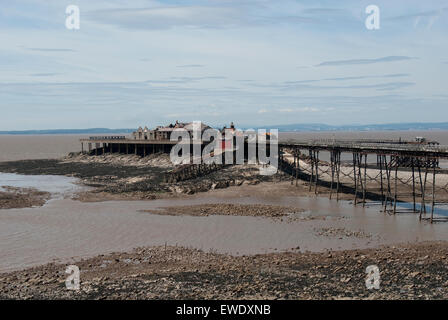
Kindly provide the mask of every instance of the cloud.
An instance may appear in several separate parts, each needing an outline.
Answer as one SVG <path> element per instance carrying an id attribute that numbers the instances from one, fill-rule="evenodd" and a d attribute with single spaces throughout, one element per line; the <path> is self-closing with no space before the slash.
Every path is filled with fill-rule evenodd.
<path id="1" fill-rule="evenodd" d="M 76 50 L 63 48 L 25 48 L 28 50 L 32 51 L 49 52 L 76 52 Z"/>
<path id="2" fill-rule="evenodd" d="M 192 5 L 190 6 L 168 6 L 148 8 L 127 8 L 91 11 L 84 14 L 86 18 L 92 21 L 132 29 L 170 29 L 176 27 L 209 28 L 219 28 L 233 26 L 239 26 L 247 22 L 245 11 L 242 6 L 208 6 Z"/>
<path id="3" fill-rule="evenodd" d="M 343 77 L 333 78 L 329 78 L 323 79 L 321 80 L 330 81 L 339 81 L 356 80 L 373 79 L 382 78 L 386 78 L 405 77 L 410 76 L 410 74 L 400 73 L 402 74 L 391 74 L 381 75 L 361 76 Z"/>
<path id="4" fill-rule="evenodd" d="M 58 75 L 60 75 L 60 73 L 37 73 L 33 74 L 30 74 L 30 76 L 35 77 L 48 77 Z"/>
<path id="5" fill-rule="evenodd" d="M 415 13 L 397 16 L 385 19 L 385 20 L 394 21 L 410 20 L 411 19 L 425 17 L 434 17 L 438 18 L 439 16 L 444 14 L 448 12 L 448 8 L 447 7 L 435 10 L 426 11 Z"/>
<path id="6" fill-rule="evenodd" d="M 319 112 L 319 109 L 312 107 L 303 107 L 299 108 L 285 108 L 277 110 L 279 112 L 284 113 L 288 113 L 305 112 Z"/>
<path id="7" fill-rule="evenodd" d="M 178 68 L 200 68 L 205 67 L 205 65 L 197 64 L 189 64 L 185 65 L 181 65 L 175 66 Z"/>
<path id="8" fill-rule="evenodd" d="M 254 87 L 275 89 L 296 91 L 299 90 L 306 91 L 327 90 L 350 89 L 375 89 L 380 91 L 387 90 L 394 90 L 402 88 L 409 87 L 416 84 L 413 82 L 392 82 L 371 84 L 349 85 L 345 86 L 335 85 L 315 85 L 307 83 L 309 82 L 316 82 L 321 80 L 304 80 L 302 81 L 288 81 L 280 83 L 262 84 L 250 84 L 250 86 Z M 324 80 L 335 80 L 339 81 L 344 80 L 351 80 L 354 78 L 361 78 L 359 77 L 348 77 L 344 78 L 323 79 Z"/>
<path id="9" fill-rule="evenodd" d="M 323 62 L 317 65 L 316 66 L 316 67 L 327 66 L 336 66 L 357 65 L 371 64 L 380 63 L 391 62 L 404 61 L 413 59 L 417 59 L 413 57 L 403 56 L 388 56 L 386 57 L 379 58 L 373 59 L 355 59 L 347 60 L 327 61 Z"/>

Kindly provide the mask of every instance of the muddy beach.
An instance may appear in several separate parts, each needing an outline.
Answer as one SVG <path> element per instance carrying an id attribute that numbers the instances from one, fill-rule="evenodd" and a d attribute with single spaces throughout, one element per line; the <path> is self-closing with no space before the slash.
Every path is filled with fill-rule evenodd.
<path id="1" fill-rule="evenodd" d="M 0 188 L 0 209 L 22 208 L 26 208 L 45 205 L 46 201 L 50 199 L 50 193 L 42 191 L 32 188 L 20 188 L 8 186 L 3 186 L 5 187 Z"/>
<path id="2" fill-rule="evenodd" d="M 0 171 L 30 177 L 43 175 L 65 177 L 81 187 L 48 204 L 35 202 L 32 207 L 46 205 L 24 213 L 17 201 L 3 209 L 2 216 L 19 226 L 24 223 L 32 228 L 18 232 L 4 228 L 2 241 L 7 245 L 19 248 L 4 250 L 1 280 L 2 298 L 11 299 L 161 299 L 237 299 L 241 298 L 278 299 L 442 299 L 447 297 L 446 285 L 448 274 L 446 267 L 447 245 L 443 224 L 418 223 L 418 218 L 408 214 L 395 218 L 381 212 L 375 203 L 368 201 L 365 209 L 351 205 L 353 197 L 349 187 L 342 190 L 339 203 L 328 199 L 331 190 L 324 183 L 318 186 L 317 194 L 307 180 L 296 180 L 280 172 L 273 176 L 261 176 L 257 166 L 229 166 L 205 176 L 169 184 L 163 177 L 172 169 L 164 155 L 158 154 L 143 160 L 139 157 L 110 155 L 94 157 L 73 154 L 61 159 L 49 159 L 0 162 Z M 65 265 L 75 263 L 82 271 L 82 284 L 79 293 L 65 290 Z M 365 286 L 365 268 L 373 263 L 380 267 L 383 282 L 380 290 L 367 290 Z M 37 246 L 28 251 L 20 249 L 19 242 L 32 240 L 34 244 L 50 245 L 48 252 Z M 402 192 L 409 197 L 409 190 L 403 186 Z M 21 232 L 32 235 L 28 240 Z M 64 241 L 72 244 L 69 251 Z M 31 252 L 41 252 L 38 258 Z M 65 241 L 58 240 L 63 233 Z"/>
<path id="3" fill-rule="evenodd" d="M 67 290 L 65 286 L 65 264 L 49 264 L 25 270 L 0 274 L 0 299 L 448 299 L 448 245 L 445 241 L 410 245 L 404 245 L 363 250 L 356 250 L 319 253 L 300 253 L 290 252 L 236 257 L 186 248 L 167 246 L 141 248 L 125 253 L 115 253 L 72 262 L 81 270 L 80 289 L 76 291 Z M 366 289 L 366 268 L 370 265 L 378 266 L 380 273 L 380 289 Z"/>

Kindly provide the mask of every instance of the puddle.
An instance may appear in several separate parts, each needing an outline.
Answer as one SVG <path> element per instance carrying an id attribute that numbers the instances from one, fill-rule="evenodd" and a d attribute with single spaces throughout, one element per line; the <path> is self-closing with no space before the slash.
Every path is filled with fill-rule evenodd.
<path id="1" fill-rule="evenodd" d="M 4 190 L 3 186 L 9 186 L 23 188 L 34 188 L 39 190 L 48 192 L 52 194 L 52 199 L 59 199 L 68 196 L 85 188 L 75 183 L 79 180 L 72 177 L 49 175 L 23 175 L 11 173 L 0 173 L 0 191 Z"/>

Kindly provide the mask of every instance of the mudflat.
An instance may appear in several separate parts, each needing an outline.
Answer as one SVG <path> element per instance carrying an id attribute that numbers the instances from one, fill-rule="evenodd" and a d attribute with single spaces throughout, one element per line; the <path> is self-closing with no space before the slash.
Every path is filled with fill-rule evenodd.
<path id="1" fill-rule="evenodd" d="M 20 208 L 24 208 L 38 206 L 42 206 L 50 197 L 50 193 L 42 191 L 32 188 L 20 188 L 8 186 L 4 186 L 0 188 L 0 209 Z"/>
<path id="2" fill-rule="evenodd" d="M 290 252 L 245 256 L 238 257 L 179 247 L 165 246 L 142 248 L 126 253 L 114 253 L 74 262 L 81 271 L 79 291 L 67 290 L 65 284 L 65 264 L 49 264 L 29 269 L 0 275 L 0 299 L 7 299 L 448 299 L 448 242 L 434 242 L 408 245 L 392 246 L 373 249 L 341 251 L 318 253 L 300 253 Z M 379 289 L 367 289 L 366 284 L 366 268 L 371 265 L 378 266 L 380 284 Z"/>
<path id="3" fill-rule="evenodd" d="M 311 237 L 292 247 L 284 248 L 277 253 L 235 255 L 220 253 L 212 249 L 200 250 L 184 245 L 146 246 L 133 250 L 125 249 L 120 252 L 84 258 L 72 258 L 70 262 L 48 264 L 0 274 L 0 298 L 10 299 L 241 299 L 448 299 L 448 241 L 419 241 L 419 236 L 438 239 L 443 227 L 440 223 L 431 231 L 425 222 L 418 230 L 409 220 L 418 218 L 408 215 L 402 218 L 415 232 L 417 238 L 406 244 L 389 235 L 404 235 L 405 230 L 397 231 L 400 221 L 393 221 L 391 229 L 386 226 L 387 215 L 379 220 L 361 216 L 351 217 L 347 214 L 327 216 L 329 212 L 315 215 L 305 212 L 310 208 L 290 205 L 299 197 L 329 197 L 330 190 L 325 183 L 318 186 L 317 193 L 307 180 L 296 180 L 280 172 L 273 176 L 261 176 L 257 166 L 228 166 L 204 176 L 177 182 L 168 182 L 163 177 L 173 169 L 163 154 L 153 155 L 144 159 L 132 156 L 112 155 L 93 157 L 73 154 L 61 159 L 24 160 L 0 163 L 0 171 L 28 175 L 61 175 L 79 178 L 79 183 L 91 188 L 88 192 L 82 191 L 73 195 L 72 199 L 84 202 L 102 202 L 112 200 L 150 200 L 139 203 L 137 213 L 170 216 L 174 219 L 183 219 L 181 223 L 194 223 L 182 216 L 191 216 L 197 219 L 210 219 L 221 216 L 250 216 L 246 219 L 278 219 L 284 230 L 290 230 L 283 224 L 291 219 L 294 230 L 300 230 Z M 35 190 L 8 190 L 12 198 L 7 208 L 18 208 L 27 203 L 23 198 L 32 194 L 37 198 L 28 205 L 37 206 L 46 201 L 46 193 L 40 194 L 39 201 Z M 81 287 L 79 291 L 68 291 L 65 286 L 67 264 L 75 264 L 81 269 Z M 378 266 L 380 273 L 380 289 L 366 289 L 366 268 L 372 265 Z M 306 242 L 309 248 L 312 241 L 344 245 L 344 249 L 311 252 L 299 247 Z M 96 223 L 105 217 L 116 220 L 122 213 L 118 212 L 98 212 L 98 217 L 90 216 Z M 339 199 L 354 199 L 350 187 L 342 187 Z M 148 219 L 135 213 L 127 216 L 143 221 L 131 224 L 135 227 Z M 78 208 L 76 221 L 84 221 L 84 212 Z M 384 241 L 373 236 L 372 231 L 381 230 Z M 363 226 L 368 221 L 375 223 L 370 231 Z M 409 199 L 409 190 L 402 186 L 401 192 L 407 194 L 403 199 Z M 151 219 L 160 224 L 169 220 Z M 10 219 L 15 212 L 9 212 L 6 216 Z M 53 213 L 45 219 L 56 219 Z M 78 234 L 73 233 L 72 238 L 77 240 Z M 118 236 L 127 239 L 124 232 Z M 356 243 L 353 250 L 347 248 Z M 374 205 L 367 201 L 366 207 Z M 402 178 L 409 174 L 403 171 Z"/>

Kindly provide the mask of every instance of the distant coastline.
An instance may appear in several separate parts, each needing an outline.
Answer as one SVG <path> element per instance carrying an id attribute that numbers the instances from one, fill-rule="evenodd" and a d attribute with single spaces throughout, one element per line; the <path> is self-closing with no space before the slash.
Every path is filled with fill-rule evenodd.
<path id="1" fill-rule="evenodd" d="M 303 124 L 294 124 L 278 125 L 276 126 L 270 125 L 262 127 L 252 127 L 255 129 L 277 129 L 281 132 L 320 132 L 343 131 L 353 132 L 360 131 L 364 132 L 367 131 L 425 131 L 448 130 L 448 122 L 432 123 L 416 123 L 402 123 L 380 124 L 358 125 L 330 125 L 317 123 Z M 33 130 L 22 130 L 0 131 L 0 135 L 45 135 L 82 134 L 125 134 L 134 132 L 136 128 L 120 128 L 116 129 L 104 128 L 89 128 L 85 129 L 55 129 Z"/>
<path id="2" fill-rule="evenodd" d="M 402 123 L 380 124 L 358 125 L 331 125 L 315 123 L 307 124 L 296 124 L 272 126 L 267 126 L 266 129 L 277 129 L 281 132 L 318 132 L 345 131 L 349 132 L 364 131 L 421 131 L 448 130 L 448 122 L 432 123 L 419 123 Z"/>
<path id="3" fill-rule="evenodd" d="M 128 133 L 132 133 L 136 128 L 130 129 L 120 129 L 98 128 L 88 128 L 86 129 L 55 129 L 33 130 L 28 130 L 6 131 L 0 131 L 0 135 L 49 135 L 78 134 L 113 134 Z"/>

